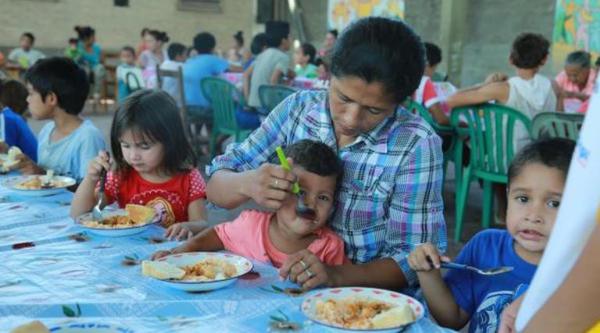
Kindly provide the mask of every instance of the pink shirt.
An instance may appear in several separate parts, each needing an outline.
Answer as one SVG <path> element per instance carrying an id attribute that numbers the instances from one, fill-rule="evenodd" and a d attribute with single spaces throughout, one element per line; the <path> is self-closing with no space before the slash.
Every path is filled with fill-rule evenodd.
<path id="1" fill-rule="evenodd" d="M 272 217 L 272 213 L 262 212 L 252 210 L 248 210 L 243 212 L 233 221 L 215 226 L 215 230 L 226 250 L 250 258 L 264 262 L 270 262 L 276 267 L 280 267 L 289 255 L 277 249 L 272 243 L 269 237 L 269 225 Z M 323 227 L 315 233 L 318 237 L 308 246 L 308 250 L 314 254 L 324 263 L 328 265 L 339 265 L 345 262 L 348 262 L 344 254 L 344 245 L 343 241 L 340 237 L 327 227 Z"/>
<path id="2" fill-rule="evenodd" d="M 578 85 L 570 81 L 567 76 L 564 70 L 559 73 L 555 79 L 560 88 L 566 91 L 571 92 L 575 92 L 584 93 L 588 95 L 591 95 L 593 91 L 593 88 L 597 73 L 594 69 L 590 69 L 587 82 L 584 88 L 580 89 Z M 578 110 L 583 102 L 579 99 L 573 98 L 564 99 L 564 110 L 567 112 L 574 112 Z"/>

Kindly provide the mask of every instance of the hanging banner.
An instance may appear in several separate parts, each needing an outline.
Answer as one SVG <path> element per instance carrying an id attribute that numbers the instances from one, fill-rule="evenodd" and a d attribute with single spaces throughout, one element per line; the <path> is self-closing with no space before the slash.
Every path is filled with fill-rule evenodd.
<path id="1" fill-rule="evenodd" d="M 336 29 L 339 31 L 343 30 L 349 23 L 358 18 L 369 16 L 383 16 L 392 18 L 403 19 L 404 15 L 405 5 L 404 0 L 329 0 L 328 5 L 328 25 L 330 29 Z"/>

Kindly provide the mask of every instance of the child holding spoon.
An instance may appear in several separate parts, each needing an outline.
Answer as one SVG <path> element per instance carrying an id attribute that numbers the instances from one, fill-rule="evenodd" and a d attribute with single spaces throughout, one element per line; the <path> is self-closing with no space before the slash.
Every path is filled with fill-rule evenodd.
<path id="1" fill-rule="evenodd" d="M 488 229 L 478 233 L 465 246 L 454 261 L 482 269 L 504 266 L 515 267 L 511 272 L 492 276 L 486 276 L 463 270 L 450 270 L 443 279 L 440 270 L 441 263 L 450 259 L 441 255 L 433 245 L 426 243 L 415 248 L 409 256 L 408 261 L 411 268 L 416 271 L 424 295 L 432 315 L 440 325 L 458 330 L 470 322 L 469 332 L 495 332 L 500 322 L 500 316 L 504 308 L 519 296 L 519 292 L 524 291 L 530 282 L 540 261 L 556 218 L 575 142 L 564 139 L 547 139 L 529 144 L 518 153 L 511 163 L 508 173 L 508 184 L 507 230 Z"/>
<path id="2" fill-rule="evenodd" d="M 227 250 L 246 257 L 270 263 L 277 267 L 281 266 L 289 254 L 295 253 L 303 249 L 308 249 L 328 265 L 340 265 L 346 261 L 343 240 L 326 226 L 334 208 L 333 204 L 338 182 L 342 175 L 342 167 L 338 157 L 332 149 L 323 143 L 309 140 L 301 140 L 287 147 L 284 152 L 293 162 L 291 169 L 297 176 L 301 194 L 307 207 L 315 211 L 315 219 L 308 219 L 297 214 L 297 195 L 289 195 L 280 209 L 275 212 L 244 211 L 234 221 L 218 225 L 200 233 L 180 246 L 168 251 L 159 251 L 151 258 L 156 259 L 170 254 L 186 252 Z M 307 274 L 313 274 L 307 269 Z"/>

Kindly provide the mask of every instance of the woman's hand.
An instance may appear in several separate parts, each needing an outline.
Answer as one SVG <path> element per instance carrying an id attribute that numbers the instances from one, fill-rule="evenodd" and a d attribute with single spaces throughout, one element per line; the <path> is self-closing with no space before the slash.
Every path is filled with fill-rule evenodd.
<path id="1" fill-rule="evenodd" d="M 284 279 L 289 278 L 289 280 L 301 286 L 305 290 L 309 290 L 322 285 L 330 284 L 331 273 L 329 268 L 319 260 L 319 258 L 309 251 L 305 249 L 294 254 L 290 255 L 279 270 L 280 277 Z"/>
<path id="2" fill-rule="evenodd" d="M 170 226 L 165 232 L 165 237 L 170 240 L 175 240 L 180 241 L 189 239 L 193 237 L 194 233 L 191 228 L 190 222 L 182 222 L 180 223 L 176 223 Z"/>
<path id="3" fill-rule="evenodd" d="M 103 170 L 110 170 L 110 157 L 106 151 L 100 151 L 97 157 L 93 160 L 89 162 L 87 175 L 86 176 L 93 184 L 97 183 Z"/>
<path id="4" fill-rule="evenodd" d="M 250 172 L 247 179 L 247 184 L 245 187 L 245 195 L 253 199 L 258 204 L 264 207 L 275 210 L 279 209 L 289 193 L 293 183 L 296 181 L 296 177 L 292 172 L 286 171 L 280 166 L 275 164 L 265 163 L 258 168 Z M 291 166 L 291 160 L 288 160 Z"/>
<path id="5" fill-rule="evenodd" d="M 411 269 L 417 272 L 428 272 L 434 270 L 439 270 L 441 266 L 441 262 L 446 261 L 451 261 L 447 256 L 441 256 L 437 248 L 429 243 L 425 243 L 418 246 L 409 254 L 408 258 L 408 262 Z"/>

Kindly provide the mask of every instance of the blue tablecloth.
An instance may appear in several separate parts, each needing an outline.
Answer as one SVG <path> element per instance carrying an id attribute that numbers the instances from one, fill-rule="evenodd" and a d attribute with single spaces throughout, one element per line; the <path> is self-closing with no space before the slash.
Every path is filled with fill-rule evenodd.
<path id="1" fill-rule="evenodd" d="M 124 258 L 145 259 L 156 250 L 174 247 L 174 242 L 155 243 L 155 239 L 162 239 L 163 229 L 155 226 L 140 234 L 115 238 L 95 236 L 75 225 L 68 215 L 72 194 L 67 192 L 47 197 L 24 197 L 5 188 L 0 188 L 0 305 L 0 331 L 5 332 L 22 322 L 38 319 L 50 326 L 68 323 L 111 323 L 135 332 L 195 332 L 212 330 L 216 332 L 264 332 L 269 330 L 270 315 L 283 313 L 302 327 L 302 332 L 323 332 L 324 328 L 310 323 L 300 311 L 301 297 L 293 297 L 272 291 L 272 284 L 280 287 L 293 286 L 290 282 L 280 281 L 275 268 L 255 261 L 254 271 L 259 274 L 239 280 L 230 287 L 210 292 L 190 293 L 166 288 L 149 278 L 143 277 L 139 265 L 124 265 Z M 448 332 L 425 318 L 410 327 L 406 332 Z"/>

